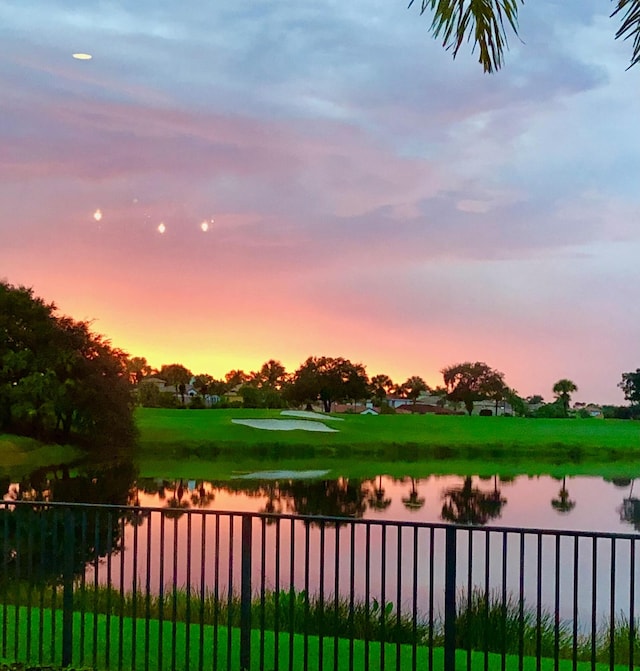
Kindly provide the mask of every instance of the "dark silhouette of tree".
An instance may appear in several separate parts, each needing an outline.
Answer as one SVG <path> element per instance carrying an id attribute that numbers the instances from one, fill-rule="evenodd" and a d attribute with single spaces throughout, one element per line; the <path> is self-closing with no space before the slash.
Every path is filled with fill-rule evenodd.
<path id="1" fill-rule="evenodd" d="M 163 365 L 160 370 L 158 375 L 161 379 L 165 380 L 167 384 L 175 387 L 176 391 L 180 394 L 182 403 L 184 406 L 186 390 L 186 385 L 188 385 L 193 377 L 192 372 L 184 366 L 180 364 L 171 364 L 169 365 Z"/>
<path id="2" fill-rule="evenodd" d="M 551 500 L 551 505 L 558 513 L 563 514 L 569 513 L 576 506 L 576 502 L 570 499 L 568 491 L 566 487 L 566 475 L 562 479 L 562 485 L 557 498 Z"/>
<path id="3" fill-rule="evenodd" d="M 623 391 L 625 399 L 630 402 L 632 406 L 640 406 L 640 368 L 633 372 L 622 373 L 622 379 L 618 386 Z"/>
<path id="4" fill-rule="evenodd" d="M 292 376 L 291 384 L 287 388 L 287 397 L 292 403 L 305 404 L 309 407 L 316 401 L 321 400 L 325 412 L 330 412 L 333 403 L 362 399 L 368 395 L 369 382 L 364 366 L 360 364 L 354 364 L 345 358 L 319 357 L 309 357 Z"/>
<path id="5" fill-rule="evenodd" d="M 442 519 L 451 523 L 470 525 L 486 525 L 491 519 L 500 518 L 502 508 L 507 502 L 496 486 L 493 492 L 487 493 L 473 486 L 471 476 L 466 476 L 462 486 L 445 489 L 442 495 L 444 502 L 441 513 Z"/>
<path id="6" fill-rule="evenodd" d="M 285 367 L 278 361 L 270 359 L 261 366 L 260 370 L 251 374 L 251 383 L 255 384 L 258 388 L 263 389 L 280 390 L 287 381 L 288 377 Z"/>
<path id="7" fill-rule="evenodd" d="M 508 48 L 507 30 L 511 30 L 517 37 L 519 4 L 518 0 L 484 0 L 476 2 L 463 2 L 459 0 L 421 0 L 418 4 L 421 14 L 429 13 L 433 15 L 430 29 L 435 38 L 442 38 L 442 45 L 456 57 L 464 42 L 471 42 L 474 49 L 478 48 L 478 60 L 486 73 L 501 69 L 504 49 Z M 640 0 L 615 0 L 614 10 L 611 16 L 621 16 L 621 23 L 615 35 L 616 39 L 631 39 L 633 43 L 630 67 L 640 62 Z M 409 7 L 414 4 L 414 0 L 410 0 Z"/>
<path id="8" fill-rule="evenodd" d="M 557 400 L 561 405 L 563 410 L 564 416 L 568 416 L 568 411 L 572 393 L 578 390 L 578 389 L 574 382 L 568 379 L 561 379 L 556 382 L 553 387 L 552 390 Z"/>
<path id="9" fill-rule="evenodd" d="M 412 376 L 399 386 L 398 390 L 404 397 L 412 401 L 412 406 L 415 406 L 417 400 L 420 395 L 429 391 L 429 388 L 424 379 L 419 376 Z"/>
<path id="10" fill-rule="evenodd" d="M 140 384 L 144 378 L 149 376 L 152 372 L 152 368 L 148 363 L 145 357 L 133 357 L 127 361 L 127 369 L 129 373 L 131 384 Z"/>
<path id="11" fill-rule="evenodd" d="M 448 399 L 455 403 L 462 402 L 470 416 L 473 411 L 474 402 L 483 399 L 488 398 L 496 394 L 496 389 L 505 389 L 504 377 L 502 373 L 491 368 L 483 362 L 467 362 L 446 367 L 441 371 L 448 394 Z"/>
<path id="12" fill-rule="evenodd" d="M 385 401 L 388 395 L 392 393 L 395 387 L 395 385 L 390 377 L 384 374 L 379 374 L 372 377 L 370 381 L 369 391 L 373 399 L 379 404 Z"/>

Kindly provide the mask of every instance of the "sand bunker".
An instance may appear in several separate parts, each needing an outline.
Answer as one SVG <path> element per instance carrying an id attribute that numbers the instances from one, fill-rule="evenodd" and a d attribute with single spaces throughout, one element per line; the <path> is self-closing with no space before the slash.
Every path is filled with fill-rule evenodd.
<path id="1" fill-rule="evenodd" d="M 279 480 L 282 479 L 290 480 L 295 479 L 316 479 L 327 475 L 331 471 L 327 470 L 310 470 L 304 471 L 282 470 L 278 470 L 274 471 L 264 471 L 232 476 L 235 478 L 243 479 Z"/>
<path id="2" fill-rule="evenodd" d="M 309 411 L 283 410 L 280 415 L 302 418 L 303 419 L 325 420 L 340 421 L 344 421 L 344 419 L 332 416 Z"/>
<path id="3" fill-rule="evenodd" d="M 260 429 L 282 431 L 286 431 L 299 430 L 315 432 L 337 432 L 337 430 L 329 427 L 317 421 L 297 420 L 261 419 L 231 419 L 232 423 Z"/>

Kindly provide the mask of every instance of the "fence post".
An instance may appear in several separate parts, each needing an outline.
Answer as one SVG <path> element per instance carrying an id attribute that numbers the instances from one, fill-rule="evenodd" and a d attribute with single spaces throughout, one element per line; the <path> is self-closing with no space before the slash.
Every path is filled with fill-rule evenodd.
<path id="1" fill-rule="evenodd" d="M 64 514 L 64 540 L 63 563 L 63 612 L 62 635 L 62 666 L 67 667 L 72 664 L 73 642 L 73 591 L 74 557 L 75 542 L 74 533 L 73 515 L 71 509 L 65 509 Z"/>
<path id="2" fill-rule="evenodd" d="M 445 532 L 446 536 L 445 543 L 445 594 L 444 617 L 444 671 L 455 671 L 456 623 L 456 549 L 457 531 L 455 527 L 449 525 Z"/>
<path id="3" fill-rule="evenodd" d="M 252 599 L 251 576 L 252 554 L 252 517 L 247 514 L 242 517 L 242 541 L 241 564 L 241 602 L 240 625 L 240 667 L 241 671 L 247 671 L 250 669 L 251 657 L 251 603 Z"/>

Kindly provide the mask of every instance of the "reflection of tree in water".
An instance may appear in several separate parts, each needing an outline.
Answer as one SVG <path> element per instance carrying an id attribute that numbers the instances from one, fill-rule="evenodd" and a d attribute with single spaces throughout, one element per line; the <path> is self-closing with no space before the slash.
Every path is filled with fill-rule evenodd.
<path id="1" fill-rule="evenodd" d="M 462 487 L 453 487 L 445 489 L 442 494 L 444 501 L 440 517 L 445 521 L 459 524 L 474 525 L 485 525 L 492 519 L 500 518 L 502 508 L 508 501 L 502 496 L 497 484 L 497 477 L 494 481 L 494 489 L 489 492 L 485 492 L 473 486 L 471 475 L 464 478 Z"/>
<path id="2" fill-rule="evenodd" d="M 190 506 L 189 500 L 184 498 L 185 491 L 183 485 L 182 480 L 178 480 L 173 483 L 174 488 L 173 493 L 167 500 L 165 507 L 167 510 L 164 514 L 166 518 L 175 519 L 181 517 Z"/>
<path id="3" fill-rule="evenodd" d="M 385 498 L 386 491 L 382 485 L 382 476 L 379 474 L 377 484 L 374 479 L 372 480 L 373 490 L 368 493 L 367 501 L 370 508 L 377 511 L 383 511 L 387 509 L 391 503 L 391 498 Z"/>
<path id="4" fill-rule="evenodd" d="M 425 502 L 425 498 L 420 496 L 417 490 L 418 479 L 411 477 L 410 480 L 411 484 L 411 488 L 408 496 L 401 499 L 406 508 L 412 511 L 416 511 L 422 508 Z"/>
<path id="5" fill-rule="evenodd" d="M 576 506 L 576 502 L 569 498 L 569 493 L 566 487 L 566 476 L 563 476 L 561 489 L 558 493 L 558 498 L 551 499 L 551 505 L 558 513 L 563 514 L 569 513 Z"/>
<path id="6" fill-rule="evenodd" d="M 291 480 L 279 483 L 278 492 L 280 505 L 283 501 L 287 512 L 300 515 L 361 518 L 365 512 L 368 489 L 364 480 L 341 478 L 336 480 L 325 480 L 313 481 Z"/>
<path id="7" fill-rule="evenodd" d="M 0 555 L 4 567 L 0 580 L 12 581 L 15 576 L 33 575 L 35 582 L 57 581 L 61 575 L 68 547 L 69 532 L 72 534 L 73 565 L 75 573 L 82 573 L 85 564 L 119 549 L 122 541 L 122 531 L 127 518 L 121 518 L 116 511 L 100 511 L 91 507 L 81 511 L 41 505 L 37 502 L 56 502 L 102 504 L 125 506 L 135 501 L 135 469 L 131 461 L 124 461 L 103 467 L 90 466 L 81 474 L 72 476 L 66 467 L 40 468 L 10 487 L 5 497 L 6 501 L 27 502 L 29 504 L 0 507 L 0 526 L 3 530 L 3 540 L 0 544 Z"/>
<path id="8" fill-rule="evenodd" d="M 632 524 L 636 531 L 640 531 L 640 500 L 633 496 L 633 489 L 635 480 L 631 480 L 631 485 L 628 497 L 624 498 L 622 504 L 617 510 L 620 516 L 621 521 Z"/>

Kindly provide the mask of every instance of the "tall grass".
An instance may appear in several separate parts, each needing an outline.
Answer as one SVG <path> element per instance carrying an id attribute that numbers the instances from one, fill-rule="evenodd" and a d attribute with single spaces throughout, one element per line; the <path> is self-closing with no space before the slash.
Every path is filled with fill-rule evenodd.
<path id="1" fill-rule="evenodd" d="M 579 633 L 574 639 L 572 622 L 557 619 L 555 614 L 542 608 L 541 612 L 512 596 L 476 588 L 471 593 L 459 592 L 457 600 L 456 649 L 530 657 L 572 659 L 589 662 L 595 649 L 595 662 L 629 664 L 631 652 L 635 661 L 640 661 L 640 639 L 637 634 L 640 621 L 630 622 L 626 615 L 620 614 L 612 621 L 603 622 L 595 634 Z M 393 605 L 326 594 L 324 600 L 303 591 L 270 591 L 254 596 L 251 605 L 252 628 L 273 631 L 388 643 L 440 647 L 444 646 L 444 622 L 441 613 L 431 623 L 420 613 L 415 624 L 409 613 L 398 613 Z M 241 600 L 237 593 L 197 592 L 193 590 L 168 588 L 162 595 L 142 592 L 123 592 L 107 586 L 84 588 L 79 583 L 74 590 L 74 611 L 129 618 L 238 628 L 241 620 Z M 63 605 L 60 591 L 50 587 L 35 589 L 20 581 L 0 591 L 3 603 L 38 608 Z"/>

